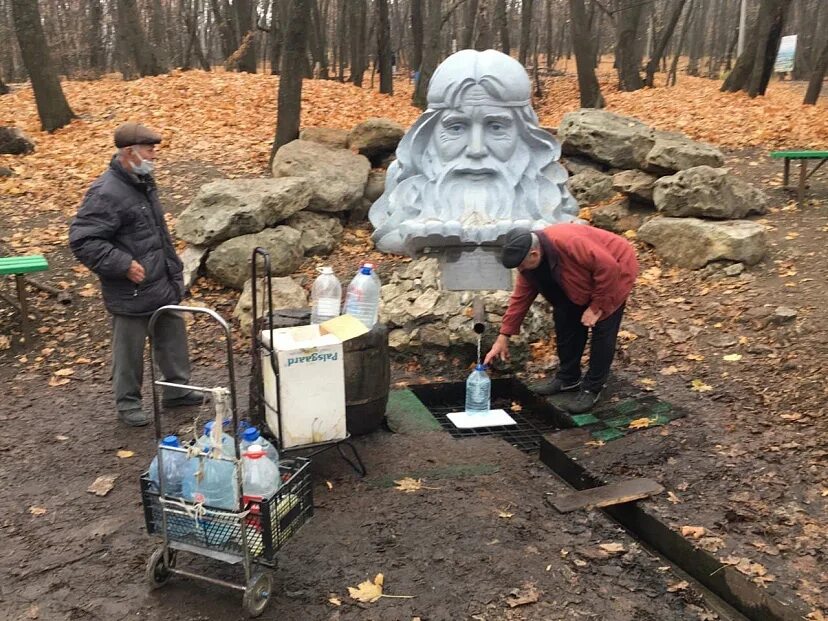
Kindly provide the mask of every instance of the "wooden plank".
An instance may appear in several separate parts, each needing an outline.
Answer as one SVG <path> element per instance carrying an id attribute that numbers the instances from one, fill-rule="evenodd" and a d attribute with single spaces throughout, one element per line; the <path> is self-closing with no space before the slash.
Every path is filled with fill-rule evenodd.
<path id="1" fill-rule="evenodd" d="M 578 509 L 589 508 L 598 508 L 627 503 L 654 495 L 662 492 L 663 488 L 659 483 L 651 479 L 639 478 L 584 490 L 561 496 L 550 502 L 560 513 L 567 513 Z"/>
<path id="2" fill-rule="evenodd" d="M 575 448 L 579 448 L 585 445 L 586 443 L 594 440 L 589 431 L 582 428 L 572 428 L 551 433 L 545 436 L 547 440 L 563 451 L 567 452 Z"/>

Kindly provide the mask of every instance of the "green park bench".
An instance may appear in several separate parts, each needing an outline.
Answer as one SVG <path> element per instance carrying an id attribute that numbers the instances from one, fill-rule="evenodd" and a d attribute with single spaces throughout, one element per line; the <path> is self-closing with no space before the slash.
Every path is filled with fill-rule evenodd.
<path id="1" fill-rule="evenodd" d="M 26 255 L 28 256 L 4 257 L 0 257 L 0 275 L 14 275 L 16 282 L 18 301 L 18 305 L 17 309 L 20 315 L 20 320 L 24 338 L 28 339 L 29 335 L 29 328 L 28 307 L 26 295 L 24 275 L 30 273 L 48 270 L 48 264 L 45 258 L 41 255 Z"/>
<path id="2" fill-rule="evenodd" d="M 797 194 L 799 206 L 803 206 L 806 185 L 807 179 L 811 177 L 822 165 L 828 158 L 828 151 L 789 150 L 785 151 L 775 151 L 770 153 L 771 158 L 777 159 L 784 158 L 784 169 L 783 186 L 789 187 L 790 165 L 791 160 L 800 160 L 800 170 Z M 819 160 L 818 164 L 810 172 L 807 172 L 807 164 L 808 160 Z"/>

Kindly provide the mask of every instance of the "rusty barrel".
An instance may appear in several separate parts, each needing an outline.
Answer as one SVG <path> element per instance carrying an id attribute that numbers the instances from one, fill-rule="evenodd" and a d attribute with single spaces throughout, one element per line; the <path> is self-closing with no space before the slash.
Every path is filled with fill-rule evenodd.
<path id="1" fill-rule="evenodd" d="M 353 435 L 364 435 L 376 430 L 382 423 L 385 413 L 389 395 L 390 377 L 390 365 L 387 326 L 378 323 L 367 333 L 343 343 L 347 429 Z"/>

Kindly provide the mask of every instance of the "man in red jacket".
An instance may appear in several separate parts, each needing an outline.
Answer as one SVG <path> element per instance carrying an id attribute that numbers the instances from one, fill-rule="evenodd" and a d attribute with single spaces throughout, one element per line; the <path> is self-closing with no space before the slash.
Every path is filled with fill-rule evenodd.
<path id="1" fill-rule="evenodd" d="M 506 313 L 503 318 L 500 333 L 484 362 L 488 365 L 494 358 L 509 359 L 509 337 L 519 333 L 521 324 L 532 303 L 540 292 L 552 306 L 560 365 L 554 377 L 532 388 L 537 393 L 546 395 L 579 391 L 566 408 L 573 413 L 588 412 L 598 400 L 609 374 L 626 300 L 637 277 L 638 265 L 634 249 L 623 237 L 587 225 L 566 223 L 552 225 L 535 232 L 524 229 L 513 229 L 506 236 L 501 257 L 503 265 L 519 271 Z M 588 371 L 582 378 L 580 364 L 590 330 L 592 334 Z"/>

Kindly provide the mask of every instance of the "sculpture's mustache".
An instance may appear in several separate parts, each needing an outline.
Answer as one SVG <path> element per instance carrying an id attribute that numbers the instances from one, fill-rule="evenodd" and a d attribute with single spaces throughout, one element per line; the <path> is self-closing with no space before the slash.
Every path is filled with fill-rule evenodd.
<path id="1" fill-rule="evenodd" d="M 455 174 L 466 175 L 494 175 L 499 173 L 500 171 L 490 167 L 473 167 L 464 166 L 452 169 L 451 173 Z"/>

